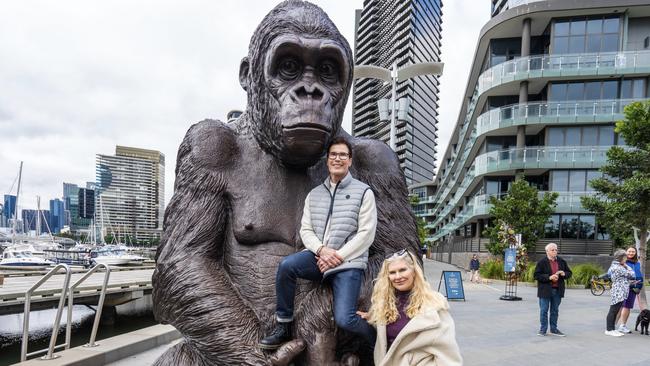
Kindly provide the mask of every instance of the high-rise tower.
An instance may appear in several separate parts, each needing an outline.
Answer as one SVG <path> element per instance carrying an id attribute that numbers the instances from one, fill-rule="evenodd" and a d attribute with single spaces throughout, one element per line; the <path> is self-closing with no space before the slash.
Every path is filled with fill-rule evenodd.
<path id="1" fill-rule="evenodd" d="M 442 0 L 366 0 L 362 9 L 357 12 L 355 51 L 355 65 L 373 65 L 390 69 L 395 62 L 399 68 L 412 64 L 426 62 L 440 62 L 442 10 Z M 407 120 L 396 119 L 396 150 L 408 184 L 431 180 L 434 174 L 437 132 L 437 115 L 439 83 L 438 77 L 428 75 L 414 78 L 398 83 L 396 99 L 405 98 L 411 102 Z M 380 121 L 377 106 L 377 100 L 390 97 L 391 87 L 376 79 L 360 79 L 355 81 L 352 132 L 355 137 L 366 137 L 379 139 L 388 143 L 390 136 L 390 122 Z"/>

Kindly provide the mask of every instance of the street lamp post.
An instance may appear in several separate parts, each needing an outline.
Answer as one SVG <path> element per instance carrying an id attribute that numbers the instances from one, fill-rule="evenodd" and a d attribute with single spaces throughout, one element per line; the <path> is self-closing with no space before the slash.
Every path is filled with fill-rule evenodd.
<path id="1" fill-rule="evenodd" d="M 444 67 L 444 63 L 434 62 L 429 62 L 425 63 L 418 63 L 407 66 L 398 70 L 397 63 L 393 63 L 391 70 L 385 68 L 373 65 L 359 65 L 354 67 L 354 78 L 372 78 L 382 80 L 391 83 L 391 102 L 390 109 L 391 113 L 390 122 L 390 147 L 394 152 L 396 149 L 396 112 L 397 108 L 396 104 L 396 94 L 397 82 L 407 80 L 415 76 L 428 75 L 441 75 Z"/>

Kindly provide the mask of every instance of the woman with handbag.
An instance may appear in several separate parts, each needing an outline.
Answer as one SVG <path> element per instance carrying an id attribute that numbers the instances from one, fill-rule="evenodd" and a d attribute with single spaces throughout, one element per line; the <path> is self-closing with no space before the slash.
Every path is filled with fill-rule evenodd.
<path id="1" fill-rule="evenodd" d="M 615 325 L 616 317 L 624 302 L 627 298 L 630 291 L 630 280 L 635 280 L 635 274 L 633 269 L 626 264 L 627 254 L 625 250 L 619 249 L 614 254 L 614 259 L 607 273 L 611 276 L 612 285 L 611 290 L 611 299 L 610 308 L 606 318 L 607 330 L 605 331 L 605 335 L 617 337 L 623 336 L 625 334 L 615 329 Z"/>
<path id="2" fill-rule="evenodd" d="M 631 310 L 634 306 L 635 300 L 640 291 L 642 291 L 643 283 L 643 275 L 639 261 L 637 251 L 635 247 L 629 247 L 626 251 L 627 259 L 625 263 L 635 271 L 635 282 L 631 284 L 629 293 L 622 306 L 618 316 L 619 324 L 618 331 L 622 333 L 631 333 L 631 330 L 628 329 L 626 325 Z"/>

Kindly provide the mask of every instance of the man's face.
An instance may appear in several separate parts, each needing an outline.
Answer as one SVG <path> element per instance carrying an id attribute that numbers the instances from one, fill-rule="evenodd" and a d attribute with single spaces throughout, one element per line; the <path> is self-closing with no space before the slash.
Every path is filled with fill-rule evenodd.
<path id="1" fill-rule="evenodd" d="M 557 257 L 558 250 L 557 247 L 553 246 L 549 248 L 546 251 L 548 257 L 554 259 Z"/>
<path id="2" fill-rule="evenodd" d="M 352 161 L 347 145 L 343 144 L 336 144 L 331 146 L 328 153 L 327 164 L 328 169 L 330 176 L 343 177 L 347 174 L 351 165 Z"/>

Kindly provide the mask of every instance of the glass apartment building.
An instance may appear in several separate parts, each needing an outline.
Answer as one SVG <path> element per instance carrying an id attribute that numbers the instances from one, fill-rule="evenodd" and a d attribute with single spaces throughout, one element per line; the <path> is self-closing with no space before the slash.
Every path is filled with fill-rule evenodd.
<path id="1" fill-rule="evenodd" d="M 584 0 L 514 1 L 492 0 L 492 20 L 482 27 L 458 120 L 432 184 L 411 187 L 411 193 L 423 196 L 429 207 L 420 206 L 418 215 L 426 219 L 430 242 L 437 243 L 436 250 L 442 253 L 484 251 L 488 240 L 480 236 L 484 228 L 491 223 L 489 197 L 505 195 L 516 176 L 521 176 L 542 192 L 552 191 L 559 193 L 556 210 L 546 225 L 543 239 L 537 247 L 537 253 L 543 253 L 543 245 L 550 241 L 559 243 L 561 253 L 581 255 L 610 254 L 612 247 L 608 230 L 589 212 L 581 206 L 580 197 L 594 194 L 588 182 L 602 174 L 598 170 L 606 161 L 606 152 L 612 146 L 626 144 L 614 131 L 615 122 L 623 118 L 623 109 L 627 104 L 648 99 L 650 67 L 650 5 L 647 1 L 617 0 Z"/>
<path id="2" fill-rule="evenodd" d="M 357 11 L 355 46 L 355 65 L 374 65 L 389 69 L 396 62 L 398 69 L 415 63 L 440 61 L 442 10 L 442 0 L 366 0 L 362 9 Z M 408 185 L 431 180 L 436 166 L 435 161 L 438 117 L 438 100 L 439 82 L 438 77 L 428 75 L 413 78 L 397 83 L 396 101 L 405 97 L 410 103 L 408 118 L 396 120 L 396 151 Z M 356 80 L 354 84 L 352 134 L 356 137 L 365 137 L 377 139 L 390 143 L 390 121 L 380 121 L 377 103 L 379 99 L 391 97 L 391 84 L 386 85 L 380 80 L 364 78 Z"/>
<path id="3" fill-rule="evenodd" d="M 115 155 L 104 155 L 98 154 L 96 160 L 96 172 L 95 203 L 94 207 L 96 222 L 102 229 L 102 236 L 110 234 L 122 243 L 156 239 L 161 237 L 164 212 L 164 181 L 165 159 L 164 155 L 158 151 L 135 148 L 131 147 L 117 146 Z"/>

